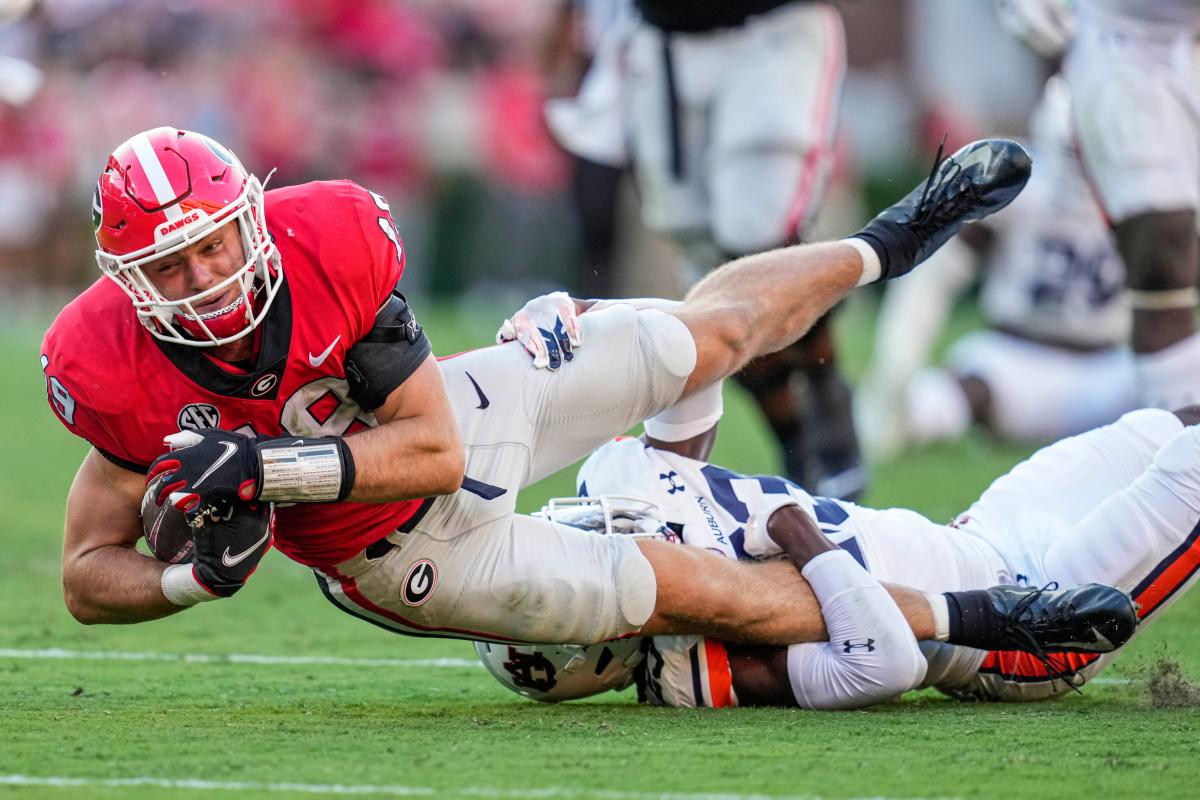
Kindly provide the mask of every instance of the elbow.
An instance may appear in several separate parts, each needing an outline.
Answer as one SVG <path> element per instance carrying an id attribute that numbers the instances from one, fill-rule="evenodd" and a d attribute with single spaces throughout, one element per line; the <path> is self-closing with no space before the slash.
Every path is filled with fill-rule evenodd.
<path id="1" fill-rule="evenodd" d="M 909 636 L 910 641 L 899 642 L 884 651 L 888 657 L 868 665 L 865 660 L 857 665 L 857 681 L 862 688 L 859 707 L 894 699 L 920 685 L 927 669 L 927 663 L 916 642 Z"/>
<path id="2" fill-rule="evenodd" d="M 440 473 L 441 485 L 438 494 L 451 494 L 459 490 L 463 482 L 465 470 L 465 456 L 461 449 L 456 449 L 445 458 L 443 468 Z"/>
<path id="3" fill-rule="evenodd" d="M 431 486 L 429 494 L 434 495 L 447 495 L 456 492 L 461 486 L 464 478 L 465 468 L 465 451 L 461 444 L 456 438 L 452 443 L 448 443 L 430 462 L 430 466 L 428 474 Z"/>
<path id="4" fill-rule="evenodd" d="M 73 588 L 69 580 L 64 575 L 63 588 L 63 597 L 67 610 L 76 621 L 84 625 L 93 625 L 101 623 L 102 621 L 96 610 L 77 589 Z"/>

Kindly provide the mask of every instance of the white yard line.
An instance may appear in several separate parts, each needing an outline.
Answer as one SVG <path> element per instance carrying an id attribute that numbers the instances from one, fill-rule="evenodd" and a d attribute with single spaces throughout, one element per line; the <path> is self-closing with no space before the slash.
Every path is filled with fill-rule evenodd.
<path id="1" fill-rule="evenodd" d="M 477 668 L 483 666 L 476 659 L 451 658 L 413 659 L 353 658 L 326 656 L 282 656 L 255 654 L 226 654 L 96 651 L 80 651 L 55 648 L 37 649 L 22 649 L 0 648 L 0 658 L 46 660 L 155 661 L 159 662 L 275 665 L 324 666 L 448 668 Z"/>
<path id="2" fill-rule="evenodd" d="M 321 795 L 376 795 L 400 797 L 469 797 L 505 799 L 540 798 L 544 800 L 595 798 L 602 800 L 823 800 L 819 795 L 734 794 L 713 793 L 667 792 L 661 793 L 590 789 L 579 787 L 553 787 L 510 789 L 474 786 L 453 788 L 396 785 L 273 783 L 217 781 L 193 779 L 173 779 L 144 776 L 131 778 L 90 778 L 10 774 L 0 776 L 0 786 L 27 786 L 95 788 L 120 788 L 145 787 L 202 791 L 287 792 Z M 876 796 L 869 800 L 895 800 Z"/>
<path id="3" fill-rule="evenodd" d="M 281 656 L 257 654 L 224 654 L 100 651 L 78 651 L 55 648 L 35 649 L 0 648 L 0 658 L 45 660 L 153 661 L 157 662 L 315 666 L 327 666 L 439 668 L 478 668 L 483 665 L 476 660 L 459 658 L 404 659 L 368 658 L 353 658 L 326 656 Z M 1089 681 L 1087 685 L 1131 685 L 1138 682 L 1127 678 L 1098 677 Z"/>

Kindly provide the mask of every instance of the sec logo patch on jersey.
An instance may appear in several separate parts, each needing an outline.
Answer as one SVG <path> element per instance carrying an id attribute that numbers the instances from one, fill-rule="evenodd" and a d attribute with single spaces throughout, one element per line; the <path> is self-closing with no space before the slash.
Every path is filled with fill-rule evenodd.
<path id="1" fill-rule="evenodd" d="M 197 431 L 208 428 L 219 428 L 220 412 L 214 405 L 206 403 L 192 403 L 183 407 L 178 414 L 177 423 L 180 431 L 189 430 Z"/>
<path id="2" fill-rule="evenodd" d="M 436 587 L 437 581 L 437 569 L 434 563 L 427 559 L 421 559 L 413 564 L 406 574 L 402 585 L 401 598 L 404 603 L 410 606 L 420 606 L 429 599 Z"/>

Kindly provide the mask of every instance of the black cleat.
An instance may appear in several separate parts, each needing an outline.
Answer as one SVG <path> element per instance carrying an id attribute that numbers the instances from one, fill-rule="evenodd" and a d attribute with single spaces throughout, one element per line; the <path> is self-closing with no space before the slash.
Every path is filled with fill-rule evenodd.
<path id="1" fill-rule="evenodd" d="M 855 236 L 868 242 L 881 258 L 881 281 L 901 276 L 926 259 L 966 225 L 1005 208 L 1020 192 L 1031 174 L 1031 158 L 1019 143 L 1002 139 L 985 139 L 968 144 L 944 161 L 940 146 L 929 178 L 901 200 L 882 212 Z"/>
<path id="2" fill-rule="evenodd" d="M 1131 638 L 1139 622 L 1135 605 L 1129 596 L 1117 589 L 1097 584 L 1088 584 L 1056 592 L 1057 584 L 1051 583 L 1040 589 L 1012 586 L 997 586 L 980 592 L 987 604 L 982 613 L 989 618 L 985 624 L 986 648 L 996 650 L 1019 650 L 1041 656 L 1048 652 L 1087 653 L 1106 653 L 1118 649 Z"/>

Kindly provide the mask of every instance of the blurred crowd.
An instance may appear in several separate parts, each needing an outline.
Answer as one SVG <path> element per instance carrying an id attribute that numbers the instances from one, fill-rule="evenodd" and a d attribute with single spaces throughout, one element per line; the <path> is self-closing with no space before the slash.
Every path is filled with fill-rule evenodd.
<path id="1" fill-rule="evenodd" d="M 587 58 L 586 30 L 569 23 L 573 5 L 556 0 L 72 0 L 2 0 L 0 18 L 0 290 L 13 291 L 32 285 L 72 289 L 94 278 L 88 207 L 94 180 L 110 149 L 136 131 L 163 124 L 203 131 L 230 145 L 251 170 L 279 185 L 317 179 L 349 177 L 389 198 L 409 248 L 413 290 L 446 296 L 520 286 L 521 293 L 573 285 L 578 248 L 568 189 L 570 164 L 547 131 L 541 109 L 547 95 L 573 93 Z M 990 4 L 943 0 L 846 0 L 839 5 L 846 20 L 850 64 L 841 117 L 839 167 L 823 228 L 841 232 L 863 213 L 863 186 L 910 171 L 929 158 L 929 141 L 948 130 L 954 143 L 985 130 L 1019 132 L 1040 84 L 1037 61 L 999 30 Z M 621 218 L 637 229 L 636 212 Z"/>

